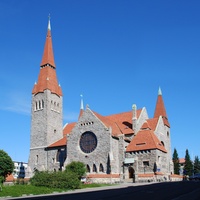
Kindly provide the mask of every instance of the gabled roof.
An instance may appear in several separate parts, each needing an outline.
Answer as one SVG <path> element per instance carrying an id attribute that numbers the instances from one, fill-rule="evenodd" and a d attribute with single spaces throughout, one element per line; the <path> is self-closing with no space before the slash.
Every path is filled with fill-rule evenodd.
<path id="1" fill-rule="evenodd" d="M 146 121 L 148 124 L 151 130 L 155 130 L 158 122 L 158 118 L 150 118 L 152 119 L 147 119 Z"/>
<path id="2" fill-rule="evenodd" d="M 121 134 L 132 134 L 134 133 L 132 129 L 132 111 L 125 112 L 111 115 L 107 116 L 103 116 L 98 113 L 97 113 L 93 111 L 93 112 L 104 124 L 107 128 L 111 127 L 112 129 L 112 134 L 113 136 L 117 136 Z M 139 110 L 137 110 L 137 116 L 138 118 L 141 112 L 141 109 Z"/>
<path id="3" fill-rule="evenodd" d="M 158 149 L 166 153 L 167 151 L 163 145 L 156 136 L 152 130 L 146 129 L 148 130 L 140 130 L 127 147 L 126 151 L 129 152 L 136 151 L 147 150 Z"/>

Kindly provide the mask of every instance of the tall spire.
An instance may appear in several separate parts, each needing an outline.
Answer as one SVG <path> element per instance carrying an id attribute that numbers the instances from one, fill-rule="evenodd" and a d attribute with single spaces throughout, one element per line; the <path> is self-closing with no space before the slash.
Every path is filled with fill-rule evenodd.
<path id="1" fill-rule="evenodd" d="M 51 31 L 50 18 L 50 14 L 49 17 L 48 24 L 47 33 L 46 40 L 44 50 L 42 59 L 40 67 L 41 66 L 48 65 L 48 64 L 55 68 L 56 67 L 55 65 L 54 58 L 53 49 L 52 42 Z"/>
<path id="2" fill-rule="evenodd" d="M 80 118 L 83 113 L 84 109 L 83 100 L 83 95 L 81 93 L 80 97 L 81 97 L 80 110 L 79 117 L 77 118 Z"/>
<path id="3" fill-rule="evenodd" d="M 162 92 L 160 87 L 159 87 L 157 100 L 154 114 L 154 118 L 159 118 L 161 115 L 163 119 L 165 124 L 168 126 L 169 126 L 169 124 L 167 116 L 165 107 L 164 102 L 162 96 Z"/>
<path id="4" fill-rule="evenodd" d="M 50 16 L 48 22 L 48 27 L 46 40 L 42 60 L 40 67 L 40 71 L 38 79 L 38 81 L 34 86 L 32 93 L 32 94 L 36 94 L 40 92 L 44 92 L 44 90 L 49 89 L 51 92 L 52 93 L 59 95 L 57 96 L 62 96 L 62 92 L 61 88 L 58 83 L 56 74 L 54 58 L 53 54 L 53 50 L 52 43 L 51 35 Z"/>

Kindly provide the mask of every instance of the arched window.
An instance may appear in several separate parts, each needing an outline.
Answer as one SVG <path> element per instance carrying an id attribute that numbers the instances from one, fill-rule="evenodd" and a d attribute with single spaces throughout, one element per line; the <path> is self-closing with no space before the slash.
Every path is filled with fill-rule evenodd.
<path id="1" fill-rule="evenodd" d="M 99 170 L 99 172 L 104 172 L 104 168 L 102 164 L 103 163 L 100 163 Z"/>
<path id="2" fill-rule="evenodd" d="M 163 141 L 162 140 L 161 143 L 164 147 L 165 145 Z"/>
<path id="3" fill-rule="evenodd" d="M 39 100 L 39 109 L 41 109 L 41 102 Z"/>
<path id="4" fill-rule="evenodd" d="M 60 150 L 58 150 L 57 153 L 56 158 L 56 162 L 60 162 Z"/>
<path id="5" fill-rule="evenodd" d="M 97 169 L 95 164 L 93 164 L 93 172 L 97 172 Z"/>
<path id="6" fill-rule="evenodd" d="M 38 154 L 37 156 L 36 154 L 36 164 L 38 164 L 39 158 Z"/>
<path id="7" fill-rule="evenodd" d="M 90 173 L 90 168 L 88 164 L 86 167 L 86 172 Z"/>

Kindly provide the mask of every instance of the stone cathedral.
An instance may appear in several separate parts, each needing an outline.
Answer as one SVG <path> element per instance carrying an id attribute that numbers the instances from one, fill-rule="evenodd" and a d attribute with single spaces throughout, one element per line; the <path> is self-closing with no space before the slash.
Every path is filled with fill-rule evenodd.
<path id="1" fill-rule="evenodd" d="M 173 172 L 173 165 L 171 156 L 170 127 L 162 95 L 161 89 L 158 90 L 157 102 L 155 102 L 155 110 L 153 118 L 149 118 L 147 111 L 145 107 L 138 109 L 136 104 L 130 105 L 130 111 L 104 116 L 94 111 L 88 105 L 84 110 L 82 97 L 81 100 L 80 113 L 76 122 L 70 123 L 63 126 L 63 99 L 62 90 L 58 82 L 56 74 L 56 67 L 54 59 L 51 32 L 50 20 L 49 20 L 44 50 L 40 67 L 38 79 L 32 90 L 31 125 L 30 146 L 30 150 L 27 173 L 30 178 L 36 170 L 43 171 L 41 170 L 55 171 L 64 169 L 66 165 L 73 161 L 80 161 L 85 164 L 87 171 L 87 179 L 92 182 L 121 182 L 131 180 L 134 182 L 147 181 L 158 181 L 169 180 L 170 176 Z"/>

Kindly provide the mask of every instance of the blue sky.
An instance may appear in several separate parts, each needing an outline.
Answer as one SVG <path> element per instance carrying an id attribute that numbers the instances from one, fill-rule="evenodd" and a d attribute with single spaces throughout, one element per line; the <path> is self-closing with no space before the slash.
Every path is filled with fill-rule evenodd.
<path id="1" fill-rule="evenodd" d="M 167 0 L 163 1 L 155 0 L 67 0 L 39 0 L 35 1 L 19 0 L 0 0 L 0 65 L 1 69 L 0 78 L 1 83 L 0 114 L 1 127 L 0 148 L 4 150 L 11 156 L 13 160 L 27 162 L 29 153 L 30 138 L 31 104 L 31 92 L 34 84 L 37 80 L 46 36 L 48 17 L 50 12 L 54 54 L 58 79 L 63 91 L 63 101 L 64 123 L 76 121 L 79 113 L 80 105 L 80 94 L 83 94 L 84 105 L 88 104 L 91 109 L 103 115 L 108 115 L 131 110 L 132 104 L 136 103 L 138 108 L 146 107 L 149 117 L 153 117 L 159 85 L 161 87 L 168 117 L 171 127 L 171 136 L 172 152 L 175 147 L 180 157 L 184 157 L 187 148 L 191 157 L 200 156 L 200 148 L 199 144 L 200 138 L 200 116 L 199 112 L 200 94 L 199 86 L 200 82 L 200 0 Z"/>

